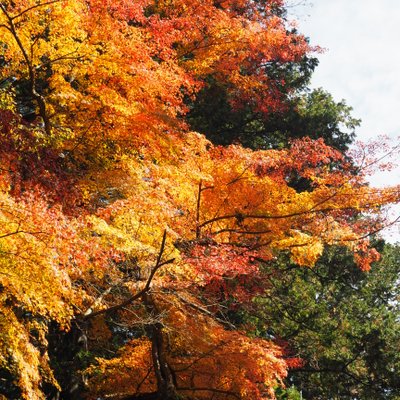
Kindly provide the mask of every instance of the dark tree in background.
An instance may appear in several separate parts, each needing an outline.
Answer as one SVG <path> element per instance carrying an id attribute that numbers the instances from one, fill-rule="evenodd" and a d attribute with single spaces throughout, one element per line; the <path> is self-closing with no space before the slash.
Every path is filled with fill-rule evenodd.
<path id="1" fill-rule="evenodd" d="M 281 399 L 297 399 L 301 390 L 303 400 L 342 399 L 347 400 L 400 399 L 400 307 L 399 302 L 400 250 L 398 246 L 386 244 L 381 240 L 376 242 L 376 246 L 382 253 L 382 259 L 368 272 L 361 271 L 354 263 L 352 255 L 342 247 L 330 247 L 313 268 L 304 268 L 291 263 L 287 256 L 281 255 L 278 260 L 265 266 L 270 275 L 270 288 L 254 303 L 254 313 L 235 317 L 254 324 L 256 335 L 282 341 L 292 356 L 301 357 L 304 365 L 290 370 L 287 382 L 288 392 L 280 392 Z"/>
<path id="2" fill-rule="evenodd" d="M 199 94 L 195 101 L 189 104 L 191 110 L 187 118 L 193 129 L 206 134 L 209 139 L 217 144 L 226 145 L 237 142 L 247 147 L 256 149 L 263 148 L 280 148 L 287 147 L 290 140 L 307 136 L 314 139 L 321 138 L 329 145 L 345 152 L 355 137 L 355 129 L 359 126 L 361 121 L 351 116 L 352 108 L 343 100 L 337 103 L 330 94 L 321 88 L 312 90 L 308 86 L 312 73 L 319 62 L 314 58 L 304 57 L 300 62 L 284 64 L 277 63 L 270 63 L 268 67 L 268 74 L 274 78 L 272 82 L 282 82 L 275 89 L 275 95 L 280 97 L 282 106 L 267 113 L 258 111 L 251 103 L 237 107 L 233 106 L 226 87 L 211 76 L 207 81 L 207 85 Z"/>

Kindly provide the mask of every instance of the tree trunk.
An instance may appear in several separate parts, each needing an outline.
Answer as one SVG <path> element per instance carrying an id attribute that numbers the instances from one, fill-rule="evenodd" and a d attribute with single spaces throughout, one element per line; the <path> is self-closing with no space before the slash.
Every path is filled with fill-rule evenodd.
<path id="1" fill-rule="evenodd" d="M 152 344 L 152 357 L 153 365 L 157 381 L 157 392 L 158 396 L 153 399 L 166 400 L 177 400 L 178 398 L 174 376 L 173 372 L 170 367 L 167 361 L 165 352 L 164 339 L 162 329 L 162 325 L 159 321 L 150 326 L 150 332 Z M 143 299 L 149 314 L 155 315 L 159 314 L 154 302 L 150 294 L 144 293 Z"/>

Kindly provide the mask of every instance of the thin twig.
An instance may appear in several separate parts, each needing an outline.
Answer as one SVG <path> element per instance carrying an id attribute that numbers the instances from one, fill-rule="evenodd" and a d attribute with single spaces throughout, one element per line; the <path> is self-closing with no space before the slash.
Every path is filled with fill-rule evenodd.
<path id="1" fill-rule="evenodd" d="M 44 3 L 40 3 L 30 7 L 24 10 L 18 14 L 10 18 L 13 20 L 16 19 L 20 17 L 26 13 L 36 8 L 38 8 L 44 6 L 50 5 L 62 1 L 60 0 L 54 0 Z"/>

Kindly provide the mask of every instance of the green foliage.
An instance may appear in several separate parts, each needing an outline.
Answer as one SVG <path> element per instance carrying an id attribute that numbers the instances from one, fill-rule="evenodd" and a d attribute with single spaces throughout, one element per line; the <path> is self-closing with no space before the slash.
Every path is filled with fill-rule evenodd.
<path id="1" fill-rule="evenodd" d="M 333 247 L 326 251 L 321 259 L 314 268 L 300 268 L 292 264 L 283 256 L 275 263 L 266 267 L 271 273 L 270 289 L 257 300 L 257 316 L 254 320 L 258 328 L 258 333 L 283 341 L 292 355 L 303 359 L 304 365 L 300 368 L 291 370 L 287 380 L 289 385 L 293 384 L 303 393 L 304 399 L 357 399 L 361 400 L 380 399 L 398 399 L 400 394 L 400 356 L 398 350 L 400 346 L 400 309 L 399 305 L 400 291 L 398 285 L 400 273 L 400 247 L 385 244 L 382 260 L 374 265 L 370 272 L 362 272 L 353 263 L 351 254 L 341 248 Z"/>
<path id="2" fill-rule="evenodd" d="M 277 400 L 303 400 L 302 394 L 293 386 L 290 387 L 285 389 L 279 387 L 276 391 L 276 396 Z"/>
<path id="3" fill-rule="evenodd" d="M 236 110 L 230 105 L 224 87 L 211 82 L 208 87 L 201 92 L 189 115 L 189 121 L 194 129 L 206 134 L 214 143 L 226 145 L 237 141 L 250 148 L 279 148 L 286 147 L 291 139 L 308 136 L 314 139 L 323 138 L 325 143 L 342 151 L 346 150 L 355 137 L 355 129 L 360 125 L 360 121 L 351 116 L 352 108 L 343 101 L 336 102 L 330 94 L 322 89 L 318 89 L 293 96 L 287 100 L 285 108 L 276 111 L 267 115 L 256 112 L 249 106 Z M 309 65 L 307 75 L 311 69 Z"/>

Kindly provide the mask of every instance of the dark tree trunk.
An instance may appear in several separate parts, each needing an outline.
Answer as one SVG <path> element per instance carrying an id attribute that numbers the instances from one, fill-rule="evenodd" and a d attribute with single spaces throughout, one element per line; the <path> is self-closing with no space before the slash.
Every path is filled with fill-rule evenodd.
<path id="1" fill-rule="evenodd" d="M 150 326 L 150 333 L 152 344 L 152 357 L 153 365 L 157 381 L 157 391 L 158 397 L 151 397 L 148 399 L 173 400 L 177 400 L 178 398 L 174 376 L 173 372 L 167 361 L 165 352 L 164 339 L 162 329 L 162 325 L 159 321 Z M 151 294 L 145 293 L 142 298 L 150 315 L 157 315 L 159 314 Z"/>
<path id="2" fill-rule="evenodd" d="M 53 400 L 78 400 L 82 399 L 83 386 L 83 379 L 82 374 L 78 372 L 82 367 L 78 354 L 79 352 L 87 350 L 86 336 L 82 328 L 73 323 L 70 330 L 67 332 L 60 331 L 58 326 L 55 324 L 50 327 L 48 336 L 49 346 L 49 351 L 50 363 L 55 374 L 55 376 L 61 387 L 62 391 L 58 392 L 55 388 L 49 388 L 45 390 L 47 398 Z"/>

